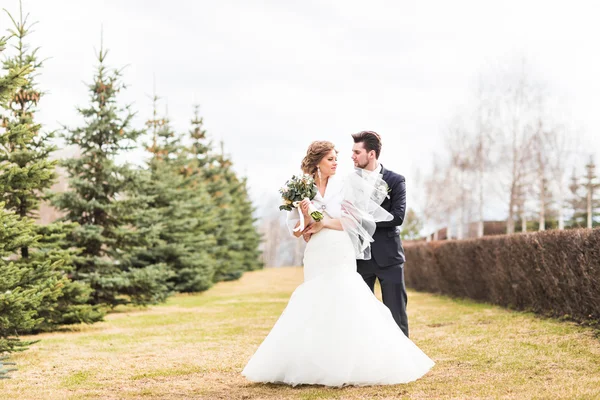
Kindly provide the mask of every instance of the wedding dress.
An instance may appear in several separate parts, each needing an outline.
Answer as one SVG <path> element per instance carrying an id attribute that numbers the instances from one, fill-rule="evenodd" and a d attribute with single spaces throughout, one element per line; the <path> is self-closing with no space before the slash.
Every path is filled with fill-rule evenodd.
<path id="1" fill-rule="evenodd" d="M 293 293 L 285 310 L 242 372 L 250 381 L 292 384 L 318 384 L 330 386 L 357 385 L 377 385 L 407 383 L 423 376 L 435 364 L 399 328 L 387 307 L 375 297 L 356 270 L 356 257 L 368 256 L 369 232 L 373 233 L 375 220 L 392 218 L 386 211 L 369 203 L 368 187 L 373 184 L 350 174 L 346 179 L 331 176 L 324 196 L 318 194 L 312 202 L 331 217 L 341 219 L 344 231 L 324 229 L 313 235 L 307 244 L 304 256 L 304 282 Z M 291 229 L 297 225 L 297 212 L 289 213 L 288 223 Z M 375 202 L 381 203 L 381 197 Z"/>

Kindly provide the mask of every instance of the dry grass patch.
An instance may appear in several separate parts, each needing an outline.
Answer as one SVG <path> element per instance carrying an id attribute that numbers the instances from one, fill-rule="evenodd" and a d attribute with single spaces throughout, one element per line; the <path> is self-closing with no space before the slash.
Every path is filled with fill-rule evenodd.
<path id="1" fill-rule="evenodd" d="M 165 305 L 142 310 L 129 308 L 108 316 L 106 322 L 38 336 L 42 341 L 26 352 L 13 357 L 20 370 L 12 380 L 0 382 L 0 394 L 7 399 L 363 399 L 587 399 L 600 398 L 600 343 L 593 331 L 572 324 L 509 311 L 497 307 L 414 292 L 409 292 L 409 312 L 412 339 L 438 364 L 421 380 L 405 385 L 378 387 L 349 387 L 333 389 L 316 386 L 291 387 L 247 382 L 240 374 L 243 367 L 278 318 L 294 288 L 302 281 L 302 270 L 297 268 L 263 270 L 246 274 L 240 281 L 221 283 L 209 291 L 198 295 L 177 295 Z"/>

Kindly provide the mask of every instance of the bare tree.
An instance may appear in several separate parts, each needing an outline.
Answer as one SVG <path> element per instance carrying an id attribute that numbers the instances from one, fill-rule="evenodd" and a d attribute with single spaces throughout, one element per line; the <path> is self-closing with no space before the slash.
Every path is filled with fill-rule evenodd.
<path id="1" fill-rule="evenodd" d="M 515 233 L 515 215 L 520 216 L 522 223 L 522 228 L 526 228 L 526 203 L 528 180 L 531 175 L 531 160 L 530 156 L 534 140 L 534 130 L 532 126 L 532 108 L 538 95 L 538 88 L 530 79 L 523 64 L 517 76 L 508 76 L 507 86 L 505 90 L 502 114 L 501 129 L 504 133 L 506 162 L 508 169 L 508 203 L 507 234 Z"/>
<path id="2" fill-rule="evenodd" d="M 263 215 L 260 220 L 259 229 L 263 236 L 262 250 L 263 252 L 263 261 L 267 267 L 292 266 L 297 266 L 302 264 L 302 258 L 305 245 L 303 240 L 290 235 L 286 222 L 287 212 L 283 212 L 278 210 L 280 199 L 275 196 L 266 200 L 263 206 Z"/>
<path id="3" fill-rule="evenodd" d="M 469 208 L 472 203 L 470 183 L 469 177 L 474 165 L 470 143 L 470 136 L 465 127 L 463 121 L 459 119 L 455 119 L 449 130 L 448 148 L 450 152 L 450 162 L 448 166 L 448 181 L 453 190 L 449 191 L 449 200 L 448 205 L 457 212 L 456 235 L 457 239 L 464 239 L 464 228 L 467 222 L 467 216 L 469 213 Z"/>
<path id="4" fill-rule="evenodd" d="M 572 136 L 568 134 L 567 126 L 563 125 L 555 125 L 547 137 L 547 143 L 546 152 L 549 165 L 549 169 L 552 176 L 551 183 L 551 189 L 555 195 L 558 227 L 561 230 L 565 228 L 565 204 L 567 200 L 567 176 L 568 166 L 572 163 L 577 145 Z"/>
<path id="5" fill-rule="evenodd" d="M 447 206 L 445 193 L 447 188 L 444 169 L 440 164 L 438 157 L 434 157 L 433 169 L 430 175 L 423 180 L 422 186 L 424 191 L 423 214 L 427 225 L 434 227 L 434 240 L 438 240 L 438 231 L 442 224 L 447 221 L 447 216 L 450 208 Z"/>
<path id="6" fill-rule="evenodd" d="M 538 120 L 538 124 L 534 139 L 533 148 L 535 159 L 535 167 L 538 202 L 539 230 L 544 231 L 546 227 L 545 224 L 548 206 L 551 200 L 552 194 L 549 188 L 549 181 L 548 177 L 550 168 L 549 161 L 549 146 L 551 137 L 554 133 L 553 131 L 544 129 L 544 122 L 541 115 Z"/>
<path id="7" fill-rule="evenodd" d="M 429 226 L 434 219 L 447 226 L 447 236 L 461 238 L 465 236 L 464 228 L 468 222 L 476 221 L 476 236 L 484 236 L 484 221 L 486 206 L 494 201 L 493 193 L 506 200 L 508 211 L 506 222 L 506 233 L 516 232 L 516 224 L 519 220 L 521 231 L 527 231 L 528 220 L 537 219 L 540 230 L 545 230 L 547 219 L 557 217 L 559 229 L 564 229 L 565 223 L 566 172 L 572 159 L 571 143 L 564 124 L 557 123 L 555 97 L 550 96 L 546 86 L 531 76 L 524 62 L 518 68 L 497 76 L 479 80 L 473 109 L 469 112 L 459 112 L 449 125 L 445 157 L 438 157 L 434 171 L 424 184 L 427 194 L 425 215 Z M 433 206 L 432 202 L 442 202 L 444 206 Z M 440 212 L 444 221 L 440 222 Z"/>
<path id="8" fill-rule="evenodd" d="M 484 234 L 484 215 L 486 184 L 487 182 L 486 175 L 493 167 L 495 162 L 492 157 L 494 150 L 495 142 L 494 138 L 493 121 L 496 116 L 497 110 L 496 103 L 493 98 L 493 91 L 488 87 L 484 86 L 481 76 L 477 92 L 477 105 L 475 118 L 477 122 L 472 152 L 473 156 L 473 162 L 472 166 L 475 171 L 477 194 L 477 237 L 482 237 Z"/>

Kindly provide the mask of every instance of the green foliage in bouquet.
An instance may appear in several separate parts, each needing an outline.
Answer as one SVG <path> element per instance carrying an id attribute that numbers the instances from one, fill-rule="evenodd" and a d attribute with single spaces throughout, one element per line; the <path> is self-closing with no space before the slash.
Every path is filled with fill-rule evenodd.
<path id="1" fill-rule="evenodd" d="M 279 206 L 280 210 L 292 211 L 295 208 L 294 203 L 299 202 L 306 198 L 313 200 L 317 192 L 317 187 L 313 179 L 310 175 L 306 174 L 301 176 L 294 176 L 289 180 L 286 183 L 279 191 L 285 204 Z M 319 221 L 323 218 L 323 214 L 316 209 L 312 208 L 310 211 L 311 216 L 315 221 Z"/>

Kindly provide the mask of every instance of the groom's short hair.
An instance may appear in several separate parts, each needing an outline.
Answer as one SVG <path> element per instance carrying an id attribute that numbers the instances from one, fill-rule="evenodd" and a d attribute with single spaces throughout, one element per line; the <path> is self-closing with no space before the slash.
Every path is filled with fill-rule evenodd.
<path id="1" fill-rule="evenodd" d="M 354 143 L 362 143 L 367 152 L 371 151 L 375 151 L 376 157 L 378 159 L 380 155 L 382 145 L 381 141 L 381 137 L 376 132 L 372 131 L 362 131 L 352 135 L 353 139 L 354 139 Z"/>

